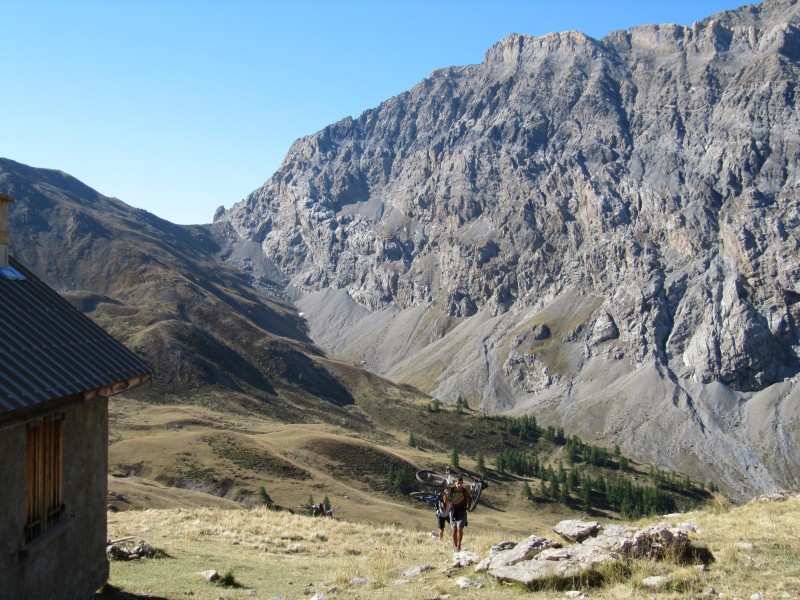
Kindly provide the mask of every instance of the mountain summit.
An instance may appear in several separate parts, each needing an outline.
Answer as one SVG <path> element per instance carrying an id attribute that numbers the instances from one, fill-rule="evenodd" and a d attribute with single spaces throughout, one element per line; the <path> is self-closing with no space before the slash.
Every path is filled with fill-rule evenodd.
<path id="1" fill-rule="evenodd" d="M 795 0 L 770 0 L 719 14 L 691 26 L 654 25 L 613 32 L 599 41 L 574 31 L 537 37 L 510 35 L 490 49 L 481 64 L 437 70 L 408 92 L 296 142 L 273 177 L 239 204 L 219 213 L 211 228 L 229 260 L 259 278 L 280 283 L 305 313 L 311 338 L 325 350 L 454 403 L 459 394 L 473 407 L 516 413 L 531 412 L 586 438 L 619 444 L 627 454 L 716 483 L 734 497 L 798 486 L 800 394 L 800 240 L 800 121 L 796 109 L 800 51 L 800 8 Z"/>

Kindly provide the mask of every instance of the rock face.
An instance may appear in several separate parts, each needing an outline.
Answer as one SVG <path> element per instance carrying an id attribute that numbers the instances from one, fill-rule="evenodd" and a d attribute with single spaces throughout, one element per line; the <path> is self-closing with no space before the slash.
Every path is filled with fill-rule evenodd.
<path id="1" fill-rule="evenodd" d="M 473 408 L 533 413 L 580 435 L 619 444 L 628 454 L 714 482 L 736 497 L 798 485 L 798 431 L 787 424 L 797 415 L 800 335 L 800 123 L 795 100 L 800 70 L 800 8 L 795 0 L 767 0 L 761 4 L 721 13 L 691 26 L 642 26 L 594 40 L 575 31 L 539 37 L 511 35 L 490 48 L 481 64 L 437 70 L 412 89 L 353 119 L 345 119 L 293 144 L 277 174 L 238 205 L 217 213 L 212 232 L 228 250 L 229 259 L 254 275 L 283 283 L 305 313 L 313 340 L 334 355 L 352 359 L 398 381 L 412 383 L 450 403 L 462 394 Z"/>

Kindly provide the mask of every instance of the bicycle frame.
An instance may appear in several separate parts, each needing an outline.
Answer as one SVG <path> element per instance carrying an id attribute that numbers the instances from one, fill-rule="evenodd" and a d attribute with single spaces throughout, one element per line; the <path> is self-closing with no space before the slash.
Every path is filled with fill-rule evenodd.
<path id="1" fill-rule="evenodd" d="M 447 467 L 444 475 L 425 470 L 417 471 L 416 476 L 417 480 L 422 483 L 437 488 L 443 488 L 451 486 L 455 483 L 455 478 L 449 467 Z M 483 489 L 488 486 L 483 475 L 479 475 L 464 471 L 467 476 L 471 477 L 474 481 L 467 486 L 470 493 L 471 501 L 468 510 L 473 511 L 476 507 Z"/>

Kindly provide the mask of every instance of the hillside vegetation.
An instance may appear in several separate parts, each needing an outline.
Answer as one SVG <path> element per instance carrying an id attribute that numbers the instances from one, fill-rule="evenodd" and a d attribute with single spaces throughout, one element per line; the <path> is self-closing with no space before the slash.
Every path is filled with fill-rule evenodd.
<path id="1" fill-rule="evenodd" d="M 613 449 L 588 444 L 553 427 L 539 427 L 533 417 L 512 418 L 480 413 L 462 405 L 446 406 L 410 388 L 402 388 L 348 366 L 330 364 L 328 371 L 349 370 L 350 376 L 336 375 L 348 384 L 353 403 L 342 407 L 308 397 L 302 403 L 288 395 L 262 401 L 207 387 L 190 396 L 148 398 L 143 393 L 112 398 L 110 405 L 109 490 L 126 498 L 113 504 L 116 510 L 153 506 L 156 487 L 143 492 L 129 484 L 133 481 L 152 482 L 168 487 L 203 493 L 215 499 L 250 507 L 263 504 L 263 492 L 278 506 L 295 510 L 299 504 L 328 499 L 342 518 L 419 528 L 431 520 L 430 509 L 409 498 L 410 491 L 425 489 L 413 476 L 420 468 L 442 471 L 448 467 L 486 474 L 489 486 L 483 498 L 483 516 L 502 530 L 518 531 L 509 517 L 525 520 L 532 513 L 580 514 L 610 518 L 627 517 L 689 509 L 710 498 L 709 490 L 698 483 L 633 462 Z"/>
<path id="2" fill-rule="evenodd" d="M 132 537 L 131 544 L 145 540 L 167 557 L 126 562 L 112 561 L 110 584 L 101 596 L 107 599 L 157 598 L 207 600 L 246 598 L 309 598 L 316 593 L 331 598 L 407 599 L 464 598 L 487 600 L 521 597 L 564 598 L 566 590 L 580 590 L 593 599 L 726 597 L 731 598 L 800 598 L 800 549 L 796 542 L 800 529 L 800 497 L 791 497 L 783 501 L 755 502 L 735 507 L 718 502 L 704 509 L 670 517 L 694 525 L 692 546 L 707 549 L 708 566 L 674 562 L 635 561 L 603 572 L 603 580 L 590 587 L 585 579 L 567 582 L 566 587 L 531 591 L 520 586 L 502 584 L 469 568 L 450 569 L 453 557 L 450 544 L 429 536 L 430 526 L 406 527 L 373 523 L 370 519 L 338 520 L 270 511 L 264 508 L 226 510 L 212 507 L 139 510 L 109 514 L 109 536 L 114 539 Z M 485 511 L 481 507 L 471 516 L 464 547 L 485 557 L 491 546 L 506 539 L 518 540 L 533 533 L 557 540 L 551 528 L 559 519 L 554 515 L 534 515 L 514 523 L 519 530 L 515 538 L 484 519 Z M 643 587 L 643 579 L 655 575 L 665 576 L 668 584 L 657 593 Z M 227 578 L 228 586 L 206 583 L 200 573 L 213 568 Z M 403 577 L 405 570 L 424 563 L 433 568 L 421 574 Z M 456 581 L 464 575 L 483 587 L 460 588 Z"/>

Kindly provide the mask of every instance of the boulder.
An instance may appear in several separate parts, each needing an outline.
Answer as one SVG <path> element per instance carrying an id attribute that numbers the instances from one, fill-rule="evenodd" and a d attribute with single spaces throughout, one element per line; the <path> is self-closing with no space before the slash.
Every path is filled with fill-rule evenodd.
<path id="1" fill-rule="evenodd" d="M 636 532 L 633 536 L 630 556 L 634 558 L 640 558 L 663 559 L 669 552 L 674 556 L 680 554 L 689 547 L 689 537 L 687 532 L 679 527 L 675 527 L 668 523 L 659 523 Z"/>
<path id="2" fill-rule="evenodd" d="M 220 579 L 220 574 L 215 570 L 211 569 L 203 572 L 201 574 L 206 582 L 214 582 Z"/>
<path id="3" fill-rule="evenodd" d="M 471 566 L 479 562 L 480 558 L 478 554 L 474 552 L 461 550 L 463 551 L 455 551 L 453 557 L 454 562 L 452 566 L 454 568 Z"/>
<path id="4" fill-rule="evenodd" d="M 521 562 L 530 560 L 544 550 L 551 548 L 558 548 L 562 546 L 561 543 L 533 535 L 507 550 L 502 550 L 490 555 L 478 564 L 476 568 L 476 572 L 481 572 L 500 567 L 514 565 Z"/>
<path id="5" fill-rule="evenodd" d="M 596 536 L 601 528 L 600 523 L 595 521 L 569 520 L 565 520 L 560 522 L 553 528 L 555 532 L 568 541 L 573 542 L 581 542 L 590 537 Z"/>
<path id="6" fill-rule="evenodd" d="M 633 536 L 636 530 L 627 527 L 623 525 L 610 525 L 602 528 L 596 537 L 589 538 L 583 542 L 584 545 L 597 546 L 607 551 L 625 556 L 629 555 L 633 542 Z"/>
<path id="7" fill-rule="evenodd" d="M 676 557 L 688 549 L 690 543 L 689 534 L 695 530 L 693 526 L 685 523 L 677 526 L 664 522 L 637 529 L 621 525 L 611 525 L 603 527 L 597 522 L 563 521 L 553 528 L 566 538 L 579 538 L 584 541 L 564 546 L 560 543 L 533 535 L 509 549 L 493 552 L 476 567 L 476 572 L 485 571 L 501 581 L 521 583 L 530 587 L 555 579 L 568 579 L 583 575 L 606 563 L 636 559 L 660 560 L 670 556 Z M 665 578 L 652 577 L 645 580 L 642 585 L 651 589 L 660 589 L 668 583 Z"/>
<path id="8" fill-rule="evenodd" d="M 543 552 L 531 560 L 524 561 L 511 565 L 488 569 L 489 574 L 501 581 L 521 583 L 529 587 L 534 587 L 538 584 L 556 578 L 571 578 L 594 569 L 599 565 L 617 560 L 619 557 L 600 548 L 576 544 L 562 550 L 569 550 L 564 555 L 559 548 L 559 556 L 556 560 L 553 554 Z"/>

